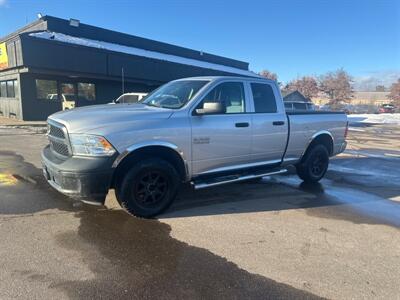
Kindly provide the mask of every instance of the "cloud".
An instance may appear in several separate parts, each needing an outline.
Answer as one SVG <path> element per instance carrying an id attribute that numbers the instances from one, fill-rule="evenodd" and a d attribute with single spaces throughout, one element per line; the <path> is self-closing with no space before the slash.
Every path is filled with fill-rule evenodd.
<path id="1" fill-rule="evenodd" d="M 0 0 L 0 7 L 5 6 L 6 6 L 7 2 L 7 0 Z"/>
<path id="2" fill-rule="evenodd" d="M 400 78 L 400 70 L 387 70 L 385 71 L 380 71 L 370 72 L 362 76 L 354 77 L 354 83 L 353 85 L 355 90 L 366 91 L 375 91 L 375 87 L 378 85 L 382 85 L 388 88 L 395 82 Z"/>

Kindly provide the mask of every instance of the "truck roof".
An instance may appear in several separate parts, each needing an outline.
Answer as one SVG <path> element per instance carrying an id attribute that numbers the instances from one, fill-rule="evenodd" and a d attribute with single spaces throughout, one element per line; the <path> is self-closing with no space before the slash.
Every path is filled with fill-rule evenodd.
<path id="1" fill-rule="evenodd" d="M 258 81 L 262 81 L 270 83 L 276 83 L 276 81 L 254 74 L 254 77 L 234 76 L 199 76 L 193 77 L 181 78 L 174 81 L 187 80 L 207 80 L 211 81 L 222 80 L 249 80 L 254 81 L 254 80 Z"/>

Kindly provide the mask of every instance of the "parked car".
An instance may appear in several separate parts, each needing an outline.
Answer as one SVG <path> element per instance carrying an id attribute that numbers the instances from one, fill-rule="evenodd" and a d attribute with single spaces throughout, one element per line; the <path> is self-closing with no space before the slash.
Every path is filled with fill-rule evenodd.
<path id="1" fill-rule="evenodd" d="M 125 93 L 120 96 L 114 101 L 111 103 L 122 103 L 120 104 L 127 103 L 136 103 L 138 102 L 148 94 L 146 93 Z"/>
<path id="2" fill-rule="evenodd" d="M 379 113 L 395 113 L 396 109 L 396 107 L 392 104 L 384 104 L 379 107 Z"/>
<path id="3" fill-rule="evenodd" d="M 118 202 L 131 214 L 143 217 L 151 217 L 164 211 L 173 201 L 181 184 L 190 183 L 197 189 L 284 173 L 288 165 L 295 165 L 300 178 L 307 182 L 314 183 L 319 181 L 327 171 L 330 157 L 342 152 L 346 148 L 347 116 L 342 112 L 286 112 L 276 81 L 258 78 L 220 77 L 198 77 L 175 80 L 160 87 L 136 104 L 105 105 L 85 107 L 80 109 L 55 113 L 48 118 L 48 137 L 50 144 L 44 148 L 42 154 L 43 172 L 50 185 L 62 193 L 91 204 L 103 204 L 109 189 L 114 188 Z"/>
<path id="4" fill-rule="evenodd" d="M 284 104 L 286 111 L 314 111 L 316 110 L 314 105 L 313 103 L 303 102 L 285 101 L 284 100 Z"/>

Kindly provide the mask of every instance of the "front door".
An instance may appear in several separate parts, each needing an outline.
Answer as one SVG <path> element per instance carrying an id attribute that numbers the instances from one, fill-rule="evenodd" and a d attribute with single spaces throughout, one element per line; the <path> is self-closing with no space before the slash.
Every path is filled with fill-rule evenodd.
<path id="1" fill-rule="evenodd" d="M 223 111 L 216 114 L 195 115 L 191 116 L 192 134 L 192 167 L 194 175 L 229 170 L 241 164 L 245 164 L 249 161 L 251 153 L 251 115 L 245 113 L 248 110 L 246 100 L 244 86 L 242 82 L 233 82 L 224 82 L 216 86 L 211 92 L 207 94 L 196 108 L 203 108 L 204 102 L 218 102 L 222 104 Z"/>

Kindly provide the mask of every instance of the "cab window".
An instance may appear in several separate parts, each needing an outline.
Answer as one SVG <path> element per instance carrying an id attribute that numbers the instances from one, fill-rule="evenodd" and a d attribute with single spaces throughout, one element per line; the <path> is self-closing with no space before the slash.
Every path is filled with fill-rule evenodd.
<path id="1" fill-rule="evenodd" d="M 258 113 L 275 113 L 277 112 L 277 108 L 275 96 L 272 88 L 269 84 L 255 83 L 251 83 L 251 88 L 253 96 L 255 112 Z"/>
<path id="2" fill-rule="evenodd" d="M 243 83 L 239 82 L 226 82 L 220 84 L 207 94 L 197 108 L 202 109 L 205 102 L 206 103 L 221 103 L 223 108 L 223 114 L 230 114 L 245 113 L 245 100 Z"/>

